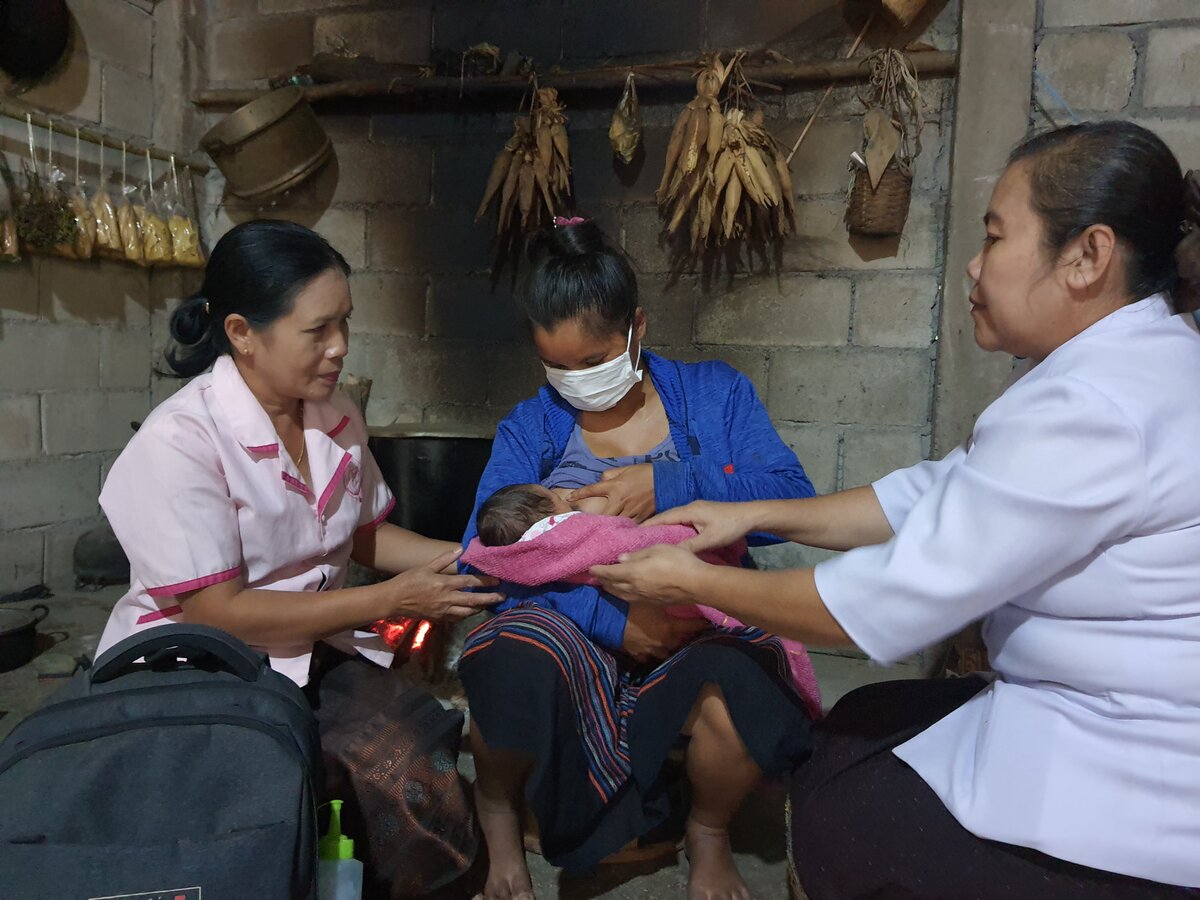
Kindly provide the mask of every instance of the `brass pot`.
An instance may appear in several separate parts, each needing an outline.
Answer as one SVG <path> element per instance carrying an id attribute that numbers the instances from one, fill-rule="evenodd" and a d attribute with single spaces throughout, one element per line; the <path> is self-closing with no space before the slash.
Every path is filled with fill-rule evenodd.
<path id="1" fill-rule="evenodd" d="M 332 156 L 332 144 L 299 87 L 289 85 L 258 98 L 229 115 L 206 133 L 200 143 L 224 175 L 232 193 L 244 199 L 257 199 L 289 190 L 317 171 Z"/>

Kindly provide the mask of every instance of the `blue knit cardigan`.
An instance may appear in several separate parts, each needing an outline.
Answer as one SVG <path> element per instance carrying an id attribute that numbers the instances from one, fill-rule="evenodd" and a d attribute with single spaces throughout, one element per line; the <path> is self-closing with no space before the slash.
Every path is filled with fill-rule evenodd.
<path id="1" fill-rule="evenodd" d="M 811 497 L 816 492 L 794 453 L 782 442 L 748 378 L 724 362 L 710 361 L 691 364 L 665 359 L 647 351 L 641 355 L 663 403 L 679 461 L 660 460 L 653 463 L 656 511 L 662 511 L 697 500 L 738 501 Z M 480 481 L 473 511 L 463 541 L 464 548 L 477 533 L 476 518 L 481 503 L 503 485 L 539 482 L 549 475 L 562 456 L 576 422 L 577 411 L 547 384 L 536 396 L 519 403 L 498 426 L 491 457 Z M 627 603 L 588 585 L 552 589 L 503 584 L 508 599 L 494 609 L 499 612 L 524 603 L 555 609 L 575 622 L 592 640 L 612 650 L 621 648 L 628 609 Z M 768 535 L 750 535 L 750 545 L 775 543 Z"/>

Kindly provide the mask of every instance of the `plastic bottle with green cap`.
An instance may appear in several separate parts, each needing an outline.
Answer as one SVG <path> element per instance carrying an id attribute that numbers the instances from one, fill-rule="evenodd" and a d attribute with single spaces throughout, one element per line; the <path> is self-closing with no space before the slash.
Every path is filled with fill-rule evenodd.
<path id="1" fill-rule="evenodd" d="M 341 833 L 341 800 L 332 800 L 330 821 L 327 834 L 318 841 L 318 900 L 361 900 L 363 875 L 363 864 L 353 858 L 354 841 Z"/>

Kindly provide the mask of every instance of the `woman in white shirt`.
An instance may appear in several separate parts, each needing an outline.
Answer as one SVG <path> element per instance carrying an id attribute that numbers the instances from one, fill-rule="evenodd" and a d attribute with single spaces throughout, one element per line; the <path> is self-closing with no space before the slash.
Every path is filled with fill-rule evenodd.
<path id="1" fill-rule="evenodd" d="M 825 720 L 812 760 L 800 769 L 792 789 L 792 850 L 799 880 L 812 899 L 840 897 L 1163 897 L 1200 885 L 1200 420 L 1200 338 L 1179 313 L 1196 307 L 1200 193 L 1160 138 L 1130 123 L 1097 121 L 1034 136 L 1014 152 L 989 204 L 984 247 L 968 266 L 975 337 L 981 347 L 1027 358 L 1035 364 L 980 415 L 970 439 L 943 460 L 918 464 L 867 486 L 816 499 L 730 504 L 696 503 L 650 521 L 694 523 L 700 532 L 690 550 L 722 545 L 749 531 L 765 531 L 812 546 L 849 551 L 810 570 L 764 572 L 717 569 L 679 548 L 656 547 L 596 571 L 610 591 L 631 601 L 707 604 L 772 632 L 820 645 L 856 645 L 880 662 L 894 661 L 981 618 L 995 677 L 877 684 L 848 695 Z"/>

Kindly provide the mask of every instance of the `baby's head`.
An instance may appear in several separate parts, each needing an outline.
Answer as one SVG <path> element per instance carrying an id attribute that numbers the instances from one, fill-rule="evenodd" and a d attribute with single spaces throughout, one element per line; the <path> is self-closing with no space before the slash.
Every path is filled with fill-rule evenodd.
<path id="1" fill-rule="evenodd" d="M 536 484 L 518 484 L 501 488 L 491 495 L 481 506 L 477 518 L 478 537 L 484 546 L 505 546 L 517 543 L 524 533 L 538 521 L 549 516 L 572 511 L 572 507 L 562 498 L 548 489 Z"/>

